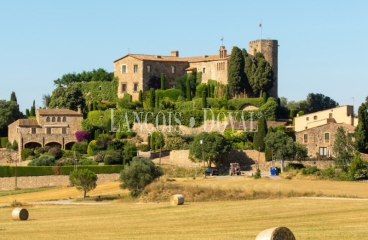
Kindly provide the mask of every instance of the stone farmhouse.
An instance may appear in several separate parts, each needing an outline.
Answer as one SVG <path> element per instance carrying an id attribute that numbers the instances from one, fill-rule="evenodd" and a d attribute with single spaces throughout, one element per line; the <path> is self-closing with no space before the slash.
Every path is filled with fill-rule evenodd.
<path id="1" fill-rule="evenodd" d="M 76 131 L 81 130 L 81 123 L 83 119 L 83 115 L 78 108 L 78 112 L 67 109 L 37 109 L 35 119 L 19 119 L 8 126 L 8 138 L 9 142 L 17 141 L 19 146 L 19 154 L 23 148 L 31 148 L 49 146 L 57 146 L 63 149 L 71 149 L 72 145 L 76 142 L 75 133 Z"/>
<path id="2" fill-rule="evenodd" d="M 338 127 L 343 127 L 345 131 L 351 134 L 353 133 L 358 122 L 358 119 L 354 117 L 354 113 L 353 106 L 349 105 L 342 106 L 313 113 L 295 117 L 295 124 L 296 142 L 302 143 L 307 147 L 309 156 L 315 157 L 319 156 L 324 157 L 334 157 L 333 146 L 335 139 L 335 135 Z"/>
<path id="3" fill-rule="evenodd" d="M 202 83 L 206 83 L 210 79 L 216 80 L 220 83 L 227 84 L 228 72 L 228 67 L 230 56 L 227 52 L 225 46 L 220 46 L 219 53 L 215 55 L 206 55 L 190 57 L 179 57 L 179 50 L 172 51 L 170 56 L 138 54 L 128 54 L 114 61 L 114 76 L 119 79 L 118 92 L 118 97 L 122 98 L 126 92 L 132 95 L 133 100 L 138 100 L 140 90 L 145 91 L 149 90 L 151 87 L 156 88 L 160 88 L 160 76 L 163 72 L 166 76 L 166 88 L 175 88 L 175 78 L 184 75 L 185 73 L 198 72 L 202 72 Z M 273 69 L 275 78 L 275 82 L 273 87 L 270 91 L 270 96 L 278 98 L 277 83 L 278 59 L 278 40 L 265 40 L 264 39 L 249 42 L 249 54 L 254 55 L 258 52 L 262 53 Z"/>

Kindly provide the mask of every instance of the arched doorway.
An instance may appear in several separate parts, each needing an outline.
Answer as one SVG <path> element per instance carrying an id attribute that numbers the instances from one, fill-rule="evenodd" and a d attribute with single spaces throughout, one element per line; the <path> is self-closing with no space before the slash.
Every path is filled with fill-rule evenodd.
<path id="1" fill-rule="evenodd" d="M 45 145 L 45 146 L 56 147 L 60 148 L 61 150 L 62 146 L 60 143 L 56 142 L 50 142 L 46 144 Z"/>
<path id="2" fill-rule="evenodd" d="M 75 142 L 68 142 L 70 143 L 66 143 L 65 146 L 65 150 L 71 150 L 71 149 Z"/>
<path id="3" fill-rule="evenodd" d="M 36 142 L 29 142 L 25 144 L 24 147 L 25 148 L 34 149 L 38 147 L 42 147 L 42 145 L 40 143 Z"/>

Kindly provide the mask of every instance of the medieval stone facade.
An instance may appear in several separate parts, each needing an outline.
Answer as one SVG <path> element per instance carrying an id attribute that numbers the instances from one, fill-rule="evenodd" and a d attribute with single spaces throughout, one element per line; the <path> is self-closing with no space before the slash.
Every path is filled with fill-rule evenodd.
<path id="1" fill-rule="evenodd" d="M 70 149 L 72 145 L 76 142 L 75 136 L 75 132 L 81 129 L 81 123 L 83 119 L 82 113 L 66 109 L 36 109 L 36 119 L 20 119 L 12 123 L 8 127 L 8 136 L 9 142 L 13 143 L 14 140 L 18 142 L 20 152 L 23 148 L 31 148 L 49 146 L 58 146 L 63 149 Z"/>
<path id="2" fill-rule="evenodd" d="M 128 54 L 114 61 L 114 76 L 119 79 L 118 94 L 119 98 L 123 97 L 125 92 L 132 95 L 133 100 L 138 100 L 139 90 L 146 91 L 152 88 L 159 88 L 160 84 L 159 79 L 162 72 L 166 75 L 166 88 L 175 88 L 175 78 L 179 77 L 189 72 L 202 72 L 202 83 L 207 83 L 210 78 L 226 85 L 228 81 L 228 67 L 230 56 L 227 52 L 225 46 L 221 46 L 217 55 L 207 55 L 191 57 L 179 57 L 179 51 L 172 51 L 170 56 L 135 54 Z M 274 71 L 275 82 L 273 87 L 270 92 L 271 96 L 277 98 L 277 69 L 278 45 L 277 40 L 257 40 L 249 43 L 249 54 L 254 54 L 259 51 L 264 54 L 265 58 L 270 64 Z"/>

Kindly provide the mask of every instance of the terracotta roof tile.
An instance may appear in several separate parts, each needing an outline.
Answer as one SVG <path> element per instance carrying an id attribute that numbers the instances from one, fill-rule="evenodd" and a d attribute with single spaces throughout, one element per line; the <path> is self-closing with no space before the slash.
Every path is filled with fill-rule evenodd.
<path id="1" fill-rule="evenodd" d="M 21 127 L 40 127 L 40 126 L 37 121 L 36 119 L 19 119 L 18 122 L 19 123 L 18 126 Z"/>
<path id="2" fill-rule="evenodd" d="M 222 57 L 221 59 L 219 55 L 205 55 L 201 56 L 185 57 L 165 56 L 156 55 L 136 54 L 128 54 L 114 61 L 115 62 L 116 62 L 129 56 L 143 61 L 144 60 L 156 61 L 169 62 L 200 62 L 211 61 L 229 59 L 231 55 L 227 55 L 224 59 Z"/>

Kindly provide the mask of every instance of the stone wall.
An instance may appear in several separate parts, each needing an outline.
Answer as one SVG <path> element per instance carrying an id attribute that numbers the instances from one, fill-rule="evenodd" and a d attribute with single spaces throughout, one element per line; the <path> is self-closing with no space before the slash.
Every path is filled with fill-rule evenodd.
<path id="1" fill-rule="evenodd" d="M 207 83 L 209 79 L 216 80 L 220 83 L 225 84 L 229 83 L 228 82 L 228 70 L 229 58 L 224 58 L 226 59 L 220 59 L 216 61 L 191 62 L 190 65 L 191 67 L 195 67 L 197 68 L 197 72 L 202 72 L 202 83 Z M 219 65 L 223 66 L 221 67 L 217 66 Z"/>
<path id="2" fill-rule="evenodd" d="M 14 160 L 19 159 L 19 155 L 18 151 L 9 150 L 5 149 L 0 149 L 0 164 L 8 164 L 6 156 L 9 155 L 10 155 L 11 159 Z"/>
<path id="3" fill-rule="evenodd" d="M 26 177 L 17 177 L 17 187 L 22 189 L 31 188 L 45 187 L 50 186 L 69 186 L 69 176 L 60 175 L 58 176 L 48 176 Z M 15 185 L 15 177 L 8 177 L 6 178 L 0 178 L 0 190 L 10 190 L 14 189 Z M 120 175 L 118 174 L 97 174 L 98 178 L 97 185 L 105 182 L 114 181 L 118 180 Z"/>

